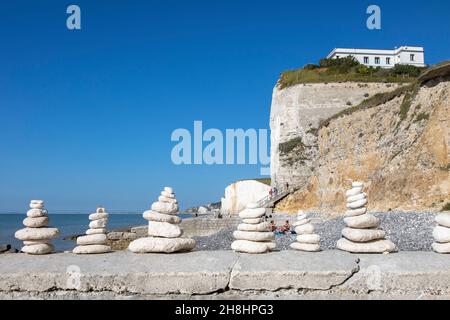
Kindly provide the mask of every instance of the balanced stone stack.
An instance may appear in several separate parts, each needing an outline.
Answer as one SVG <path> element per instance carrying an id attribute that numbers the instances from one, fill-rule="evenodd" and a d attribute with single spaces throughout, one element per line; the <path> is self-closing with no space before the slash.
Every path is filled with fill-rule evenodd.
<path id="1" fill-rule="evenodd" d="M 24 246 L 21 251 L 28 254 L 37 255 L 42 255 L 51 253 L 55 250 L 50 241 L 59 235 L 59 230 L 56 228 L 48 227 L 49 221 L 48 213 L 44 206 L 44 201 L 40 200 L 32 200 L 30 203 L 30 209 L 27 213 L 27 218 L 23 219 L 23 223 L 26 228 L 19 230 L 14 234 L 16 238 L 24 242 Z"/>
<path id="2" fill-rule="evenodd" d="M 137 239 L 130 243 L 129 250 L 135 253 L 169 253 L 192 250 L 196 244 L 195 240 L 182 237 L 183 231 L 179 226 L 182 220 L 181 218 L 177 216 L 179 206 L 172 188 L 166 187 L 161 193 L 157 201 L 152 204 L 151 209 L 143 213 L 143 218 L 149 221 L 148 232 L 149 237 Z"/>
<path id="3" fill-rule="evenodd" d="M 436 216 L 435 220 L 438 224 L 435 228 L 433 232 L 433 236 L 436 242 L 432 244 L 433 250 L 438 253 L 445 254 L 450 253 L 450 213 L 443 213 Z"/>
<path id="4" fill-rule="evenodd" d="M 311 224 L 311 221 L 304 212 L 300 210 L 298 213 L 297 220 L 294 224 L 296 235 L 297 233 L 297 239 L 296 237 L 297 242 L 291 244 L 290 247 L 295 250 L 311 252 L 316 252 L 320 251 L 320 236 L 315 233 L 315 229 L 313 224 Z"/>
<path id="5" fill-rule="evenodd" d="M 106 228 L 109 216 L 110 215 L 104 211 L 106 210 L 102 207 L 98 207 L 95 213 L 89 215 L 90 224 L 85 236 L 81 236 L 77 238 L 77 243 L 78 247 L 74 248 L 73 253 L 78 254 L 98 254 L 107 253 L 112 251 L 111 246 L 108 245 L 107 236 L 107 230 Z"/>
<path id="6" fill-rule="evenodd" d="M 366 194 L 362 192 L 364 185 L 362 182 L 353 182 L 351 190 L 347 191 L 347 210 L 344 220 L 347 226 L 342 232 L 343 237 L 337 243 L 337 249 L 355 253 L 388 253 L 396 250 L 395 244 L 390 241 L 385 239 L 386 234 L 383 230 L 379 229 L 380 220 L 367 212 L 366 206 L 368 202 Z"/>
<path id="7" fill-rule="evenodd" d="M 233 233 L 234 238 L 237 240 L 231 244 L 232 251 L 255 254 L 265 253 L 274 250 L 276 246 L 274 233 L 270 229 L 270 224 L 264 221 L 264 216 L 266 212 L 265 208 L 258 207 L 258 205 L 254 203 L 249 203 L 244 210 L 239 213 L 240 218 L 243 218 L 242 223 L 238 225 L 238 230 Z"/>

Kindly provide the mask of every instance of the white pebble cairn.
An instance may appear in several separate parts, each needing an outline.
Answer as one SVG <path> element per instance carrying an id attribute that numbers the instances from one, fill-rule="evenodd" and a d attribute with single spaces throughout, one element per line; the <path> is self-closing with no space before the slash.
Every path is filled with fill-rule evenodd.
<path id="1" fill-rule="evenodd" d="M 19 230 L 15 233 L 15 238 L 16 238 L 24 242 L 24 246 L 21 250 L 22 252 L 33 255 L 42 255 L 54 252 L 54 248 L 50 241 L 59 235 L 59 231 L 57 228 L 49 227 L 49 219 L 47 210 L 44 207 L 44 201 L 40 200 L 32 200 L 30 203 L 30 209 L 27 213 L 27 218 L 23 219 L 23 223 L 26 228 Z"/>
<path id="2" fill-rule="evenodd" d="M 317 233 L 316 235 L 314 226 L 308 218 L 307 214 L 300 210 L 297 216 L 297 221 L 294 223 L 295 231 L 297 235 L 296 239 L 297 241 L 291 244 L 290 247 L 295 250 L 311 252 L 316 252 L 320 251 L 320 237 Z"/>
<path id="3" fill-rule="evenodd" d="M 396 250 L 395 244 L 389 240 L 385 239 L 386 233 L 379 228 L 380 220 L 374 216 L 367 213 L 367 194 L 363 193 L 364 184 L 361 182 L 352 182 L 352 188 L 346 192 L 347 200 L 347 211 L 345 215 L 344 221 L 347 226 L 342 232 L 343 237 L 337 243 L 337 248 L 341 250 L 356 253 L 388 253 Z"/>
<path id="4" fill-rule="evenodd" d="M 244 210 L 239 213 L 239 217 L 243 219 L 242 223 L 238 225 L 237 230 L 233 234 L 233 236 L 236 240 L 231 245 L 232 250 L 238 252 L 254 254 L 259 254 L 269 252 L 276 248 L 275 238 L 274 234 L 270 229 L 270 224 L 264 221 L 264 217 L 266 213 L 265 208 L 258 207 L 257 203 L 249 203 Z"/>
<path id="5" fill-rule="evenodd" d="M 109 214 L 104 211 L 106 210 L 102 207 L 98 207 L 95 213 L 90 214 L 89 217 L 90 222 L 89 225 L 89 229 L 87 230 L 85 235 L 77 238 L 77 247 L 73 249 L 73 253 L 78 254 L 99 254 L 111 252 L 112 250 L 110 245 L 108 245 L 107 236 L 107 228 L 106 230 Z"/>

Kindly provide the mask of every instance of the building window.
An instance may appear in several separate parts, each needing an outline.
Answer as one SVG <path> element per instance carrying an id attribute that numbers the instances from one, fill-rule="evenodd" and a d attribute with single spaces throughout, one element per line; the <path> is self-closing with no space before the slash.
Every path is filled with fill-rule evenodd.
<path id="1" fill-rule="evenodd" d="M 369 57 L 364 57 L 364 63 L 367 64 L 369 63 Z"/>
<path id="2" fill-rule="evenodd" d="M 386 60 L 386 64 L 389 65 L 390 65 L 390 57 L 387 57 Z"/>
<path id="3" fill-rule="evenodd" d="M 338 59 L 341 57 L 338 55 L 335 57 Z"/>
<path id="4" fill-rule="evenodd" d="M 375 64 L 380 64 L 380 57 L 375 57 Z"/>
<path id="5" fill-rule="evenodd" d="M 415 54 L 411 54 L 410 57 L 410 61 L 415 61 Z"/>

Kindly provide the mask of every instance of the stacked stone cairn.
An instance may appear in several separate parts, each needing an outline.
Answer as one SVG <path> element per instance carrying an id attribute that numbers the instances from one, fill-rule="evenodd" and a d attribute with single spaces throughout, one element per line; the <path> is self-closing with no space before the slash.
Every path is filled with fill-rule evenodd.
<path id="1" fill-rule="evenodd" d="M 270 224 L 263 219 L 266 213 L 265 208 L 261 208 L 255 203 L 249 203 L 244 210 L 239 213 L 240 218 L 243 218 L 242 223 L 238 225 L 238 230 L 233 233 L 233 235 L 236 240 L 231 245 L 232 251 L 254 254 L 259 254 L 268 252 L 274 250 L 276 246 L 274 233 L 270 229 Z"/>
<path id="2" fill-rule="evenodd" d="M 294 224 L 296 234 L 298 235 L 296 239 L 298 241 L 293 243 L 289 246 L 293 249 L 301 251 L 316 252 L 320 251 L 320 235 L 315 234 L 315 230 L 314 226 L 308 218 L 307 214 L 300 210 L 297 216 L 297 220 Z"/>
<path id="3" fill-rule="evenodd" d="M 385 238 L 386 234 L 383 230 L 379 229 L 380 220 L 374 216 L 367 213 L 367 194 L 363 193 L 364 184 L 361 182 L 353 182 L 350 190 L 346 192 L 347 200 L 347 211 L 345 215 L 344 221 L 347 226 L 342 232 L 343 237 L 337 243 L 337 248 L 341 250 L 356 253 L 388 253 L 396 250 L 395 244 Z"/>
<path id="4" fill-rule="evenodd" d="M 433 236 L 435 241 L 432 245 L 434 251 L 438 253 L 445 254 L 450 253 L 450 213 L 443 213 L 436 216 L 435 220 L 438 224 L 433 231 Z"/>
<path id="5" fill-rule="evenodd" d="M 91 221 L 89 225 L 89 229 L 86 231 L 86 235 L 77 238 L 77 243 L 78 247 L 74 248 L 73 253 L 78 254 L 99 254 L 111 252 L 112 250 L 110 245 L 108 245 L 107 234 L 107 230 L 106 228 L 109 216 L 110 215 L 104 211 L 106 210 L 102 207 L 98 207 L 95 213 L 89 214 L 89 220 Z"/>
<path id="6" fill-rule="evenodd" d="M 32 200 L 30 203 L 30 209 L 27 213 L 27 218 L 23 219 L 23 223 L 26 228 L 19 230 L 14 234 L 16 238 L 24 242 L 24 246 L 21 251 L 28 254 L 37 255 L 42 255 L 54 252 L 54 248 L 50 241 L 58 236 L 59 232 L 58 228 L 48 227 L 49 221 L 48 213 L 44 206 L 44 201 L 40 200 Z"/>
<path id="7" fill-rule="evenodd" d="M 151 209 L 143 213 L 143 218 L 149 221 L 148 232 L 149 237 L 137 239 L 130 243 L 129 250 L 135 253 L 169 253 L 185 251 L 190 251 L 195 247 L 196 243 L 193 239 L 182 237 L 183 231 L 179 226 L 182 220 L 181 218 L 177 216 L 179 206 L 172 188 L 165 187 L 157 201 L 151 205 Z"/>

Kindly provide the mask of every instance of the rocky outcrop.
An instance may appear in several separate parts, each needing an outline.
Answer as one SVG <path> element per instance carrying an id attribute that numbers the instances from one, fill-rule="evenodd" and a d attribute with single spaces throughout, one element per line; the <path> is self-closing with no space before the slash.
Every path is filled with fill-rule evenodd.
<path id="1" fill-rule="evenodd" d="M 221 202 L 215 202 L 211 203 L 205 204 L 199 206 L 193 207 L 188 209 L 181 213 L 199 215 L 216 214 L 214 213 L 220 212 L 221 204 Z"/>
<path id="2" fill-rule="evenodd" d="M 276 122 L 273 114 L 278 114 L 279 127 L 272 132 L 273 160 L 272 166 L 274 179 L 278 183 L 288 178 L 295 182 L 300 189 L 277 204 L 276 211 L 287 212 L 296 212 L 299 208 L 334 213 L 345 213 L 345 189 L 349 181 L 356 180 L 368 181 L 366 191 L 371 200 L 369 210 L 387 211 L 391 210 L 440 210 L 450 197 L 450 69 L 445 72 L 441 70 L 438 77 L 421 81 L 417 84 L 395 90 L 383 95 L 379 94 L 357 107 L 351 107 L 322 122 L 316 131 L 306 132 L 304 124 L 312 120 L 318 122 L 317 117 L 304 112 L 301 96 L 306 89 L 299 86 L 285 90 L 297 90 L 297 99 L 292 98 L 293 94 L 284 93 L 286 101 L 285 106 L 289 111 L 280 112 L 280 103 L 274 104 L 271 121 L 272 128 Z M 362 97 L 367 88 L 354 84 L 351 95 Z M 283 142 L 296 135 L 302 138 L 301 142 L 293 146 L 286 146 Z M 329 84 L 321 89 L 335 91 L 346 84 Z M 282 160 L 282 155 L 276 148 L 278 142 L 278 150 L 285 147 L 287 151 L 285 158 L 292 157 L 292 161 Z M 294 122 L 303 124 L 297 126 L 298 130 L 292 130 Z M 291 129 L 285 130 L 286 122 Z M 273 139 L 278 135 L 284 139 Z M 308 112 L 315 113 L 312 107 Z M 318 113 L 322 110 L 319 103 Z M 306 156 L 308 160 L 299 159 Z"/>
<path id="3" fill-rule="evenodd" d="M 90 222 L 89 227 L 84 236 L 77 237 L 77 244 L 78 246 L 72 251 L 77 254 L 95 254 L 108 253 L 113 249 L 108 244 L 107 232 L 106 228 L 109 216 L 110 215 L 104 211 L 106 210 L 102 207 L 98 207 L 95 213 L 90 214 L 89 217 Z"/>
<path id="4" fill-rule="evenodd" d="M 320 251 L 320 237 L 317 233 L 316 235 L 314 226 L 308 218 L 307 214 L 300 210 L 297 216 L 297 221 L 294 223 L 295 231 L 297 235 L 296 242 L 292 243 L 290 247 L 295 250 L 310 252 L 316 252 Z"/>
<path id="5" fill-rule="evenodd" d="M 11 249 L 11 245 L 7 244 L 0 244 L 0 254 L 6 252 Z"/>
<path id="6" fill-rule="evenodd" d="M 221 213 L 224 215 L 236 215 L 240 212 L 245 209 L 247 204 L 257 202 L 263 198 L 269 195 L 270 187 L 268 184 L 261 182 L 257 180 L 241 180 L 243 181 L 238 181 L 226 187 L 225 191 L 225 195 L 221 201 Z"/>

